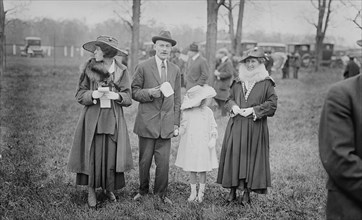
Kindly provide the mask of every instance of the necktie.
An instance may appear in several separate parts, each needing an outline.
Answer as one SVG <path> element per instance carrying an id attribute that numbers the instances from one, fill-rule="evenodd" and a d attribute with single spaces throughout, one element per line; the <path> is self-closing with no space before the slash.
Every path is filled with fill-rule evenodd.
<path id="1" fill-rule="evenodd" d="M 165 61 L 163 60 L 161 64 L 161 80 L 162 82 L 166 82 L 167 80 L 166 70 Z"/>

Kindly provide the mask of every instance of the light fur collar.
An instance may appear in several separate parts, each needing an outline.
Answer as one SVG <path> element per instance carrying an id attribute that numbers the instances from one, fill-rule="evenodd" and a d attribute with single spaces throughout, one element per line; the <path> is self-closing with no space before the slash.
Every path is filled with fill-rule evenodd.
<path id="1" fill-rule="evenodd" d="M 263 80 L 268 77 L 269 77 L 269 75 L 265 67 L 266 66 L 262 64 L 258 66 L 258 67 L 251 71 L 247 70 L 247 69 L 244 63 L 242 63 L 239 68 L 239 79 L 244 82 L 259 82 Z"/>

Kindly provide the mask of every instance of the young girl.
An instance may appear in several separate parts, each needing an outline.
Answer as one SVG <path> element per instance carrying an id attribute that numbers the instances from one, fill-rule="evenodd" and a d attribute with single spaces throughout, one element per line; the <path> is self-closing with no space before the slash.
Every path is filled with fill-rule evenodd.
<path id="1" fill-rule="evenodd" d="M 81 113 L 75 133 L 74 140 L 69 160 L 68 167 L 70 171 L 77 173 L 76 180 L 77 185 L 88 185 L 88 203 L 89 207 L 96 207 L 97 203 L 95 189 L 101 187 L 109 199 L 114 202 L 116 201 L 114 191 L 125 186 L 125 181 L 124 172 L 130 170 L 133 166 L 131 150 L 127 127 L 123 112 L 123 107 L 128 107 L 132 104 L 130 83 L 127 68 L 115 59 L 115 55 L 126 55 L 125 52 L 118 48 L 118 43 L 115 38 L 106 36 L 99 36 L 96 41 L 88 42 L 82 46 L 86 50 L 93 53 L 95 57 L 86 62 L 81 71 L 76 97 L 77 101 L 84 107 Z"/>
<path id="2" fill-rule="evenodd" d="M 214 118 L 212 110 L 207 106 L 210 99 L 216 95 L 215 89 L 207 85 L 201 86 L 197 85 L 189 89 L 186 94 L 183 102 L 181 106 L 182 114 L 182 118 L 180 128 L 180 136 L 181 136 L 175 165 L 190 173 L 191 194 L 187 201 L 195 201 L 202 202 L 204 194 L 206 179 L 206 172 L 218 167 L 218 164 L 215 147 L 217 136 L 217 125 Z M 200 184 L 198 195 L 196 189 L 196 176 L 199 172 Z"/>

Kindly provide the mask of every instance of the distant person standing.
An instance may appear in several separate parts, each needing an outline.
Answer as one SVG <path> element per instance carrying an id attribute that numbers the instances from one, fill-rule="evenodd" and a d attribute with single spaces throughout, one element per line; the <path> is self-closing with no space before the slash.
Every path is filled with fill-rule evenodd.
<path id="1" fill-rule="evenodd" d="M 233 78 L 234 70 L 233 64 L 232 63 L 228 56 L 228 51 L 226 48 L 222 48 L 217 51 L 216 55 L 217 61 L 218 59 L 218 64 L 214 73 L 214 90 L 215 88 L 217 94 L 214 98 L 218 105 L 222 116 L 226 116 L 227 115 L 227 111 L 224 106 L 225 102 L 227 99 L 229 95 L 230 85 Z"/>
<path id="2" fill-rule="evenodd" d="M 321 161 L 329 177 L 326 186 L 328 192 L 326 208 L 326 219 L 345 219 L 358 220 L 362 219 L 362 123 L 362 77 L 360 74 L 337 83 L 330 88 L 327 94 L 322 111 L 319 128 L 319 149 Z"/>
<path id="3" fill-rule="evenodd" d="M 180 68 L 181 76 L 181 87 L 185 87 L 184 76 L 185 71 L 186 67 L 186 63 L 181 57 L 181 53 L 179 49 L 180 48 L 174 48 L 173 53 L 174 51 L 174 57 L 171 58 L 170 61 L 175 64 Z"/>
<path id="4" fill-rule="evenodd" d="M 265 65 L 267 72 L 268 70 L 269 75 L 273 74 L 272 73 L 272 68 L 274 64 L 274 60 L 271 55 L 271 53 L 266 53 L 265 56 L 266 60 Z"/>
<path id="5" fill-rule="evenodd" d="M 360 69 L 358 65 L 354 62 L 354 57 L 350 56 L 349 55 L 349 60 L 346 66 L 345 70 L 343 74 L 344 78 L 346 79 L 353 76 L 358 75 L 360 73 Z"/>
<path id="6" fill-rule="evenodd" d="M 198 46 L 196 43 L 192 43 L 189 47 L 188 55 L 189 57 L 187 64 L 186 81 L 186 90 L 188 90 L 194 86 L 198 85 L 202 86 L 202 85 L 206 84 L 209 76 L 209 67 L 207 61 L 204 57 L 203 58 L 199 52 L 199 50 Z"/>
<path id="7" fill-rule="evenodd" d="M 301 57 L 299 53 L 297 52 L 295 52 L 293 56 L 292 63 L 293 74 L 293 78 L 296 79 L 298 78 L 298 73 L 301 66 Z"/>
<path id="8" fill-rule="evenodd" d="M 290 62 L 291 58 L 290 60 L 291 56 L 288 54 L 286 59 L 283 65 L 282 70 L 282 79 L 286 79 L 289 78 Z"/>
<path id="9" fill-rule="evenodd" d="M 140 200 L 144 194 L 149 194 L 150 168 L 154 157 L 156 168 L 153 194 L 158 195 L 163 202 L 172 204 L 172 201 L 166 197 L 168 184 L 169 164 L 171 145 L 171 138 L 177 136 L 179 132 L 180 118 L 181 92 L 181 76 L 179 68 L 174 64 L 168 61 L 172 47 L 176 45 L 176 41 L 172 39 L 170 31 L 161 31 L 158 36 L 151 37 L 154 44 L 156 55 L 137 65 L 135 69 L 133 81 L 131 85 L 132 91 L 132 98 L 139 102 L 138 110 L 135 121 L 134 128 L 134 132 L 139 136 L 139 176 L 140 184 L 138 193 L 133 200 Z M 167 85 L 174 93 L 166 97 L 162 91 L 163 85 Z"/>

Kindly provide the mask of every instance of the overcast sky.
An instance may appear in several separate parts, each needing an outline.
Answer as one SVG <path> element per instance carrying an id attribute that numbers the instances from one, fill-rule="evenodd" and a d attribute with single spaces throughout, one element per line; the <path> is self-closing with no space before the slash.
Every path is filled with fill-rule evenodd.
<path id="1" fill-rule="evenodd" d="M 304 34 L 315 34 L 315 29 L 308 21 L 312 22 L 316 21 L 317 15 L 316 11 L 309 0 L 255 0 L 251 1 L 247 1 L 245 10 L 244 31 L 248 31 L 263 30 L 268 33 L 278 32 L 281 33 Z M 32 0 L 28 1 L 12 0 L 4 0 L 4 6 L 6 10 L 25 2 L 25 7 L 17 12 L 9 15 L 14 18 L 28 19 L 46 17 L 56 19 L 80 19 L 91 25 L 113 18 L 117 19 L 117 15 L 113 12 L 116 9 L 126 15 L 126 9 L 130 9 L 132 1 L 121 1 L 101 0 L 83 1 L 65 0 L 61 1 L 53 0 Z M 180 25 L 189 25 L 193 27 L 200 27 L 206 30 L 206 0 L 143 0 L 141 22 L 146 23 L 153 19 L 158 24 L 162 24 L 168 28 Z M 355 42 L 362 37 L 362 30 L 358 28 L 352 21 L 362 7 L 362 1 L 358 0 L 343 0 L 344 5 L 340 3 L 340 0 L 335 0 L 331 23 L 327 31 L 327 35 L 333 36 L 337 39 L 344 39 L 343 45 L 356 46 Z M 220 29 L 226 29 L 226 23 L 221 17 L 218 24 Z M 226 9 L 221 9 L 220 13 L 224 14 Z M 361 24 L 361 16 L 357 21 Z"/>

